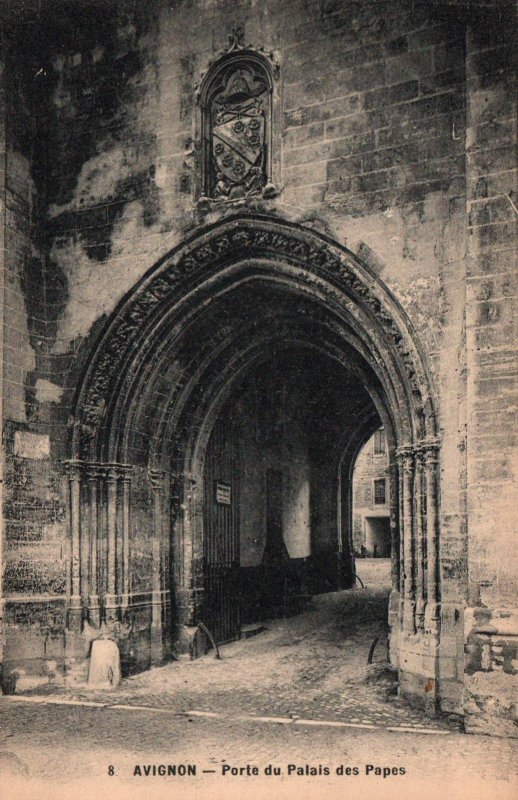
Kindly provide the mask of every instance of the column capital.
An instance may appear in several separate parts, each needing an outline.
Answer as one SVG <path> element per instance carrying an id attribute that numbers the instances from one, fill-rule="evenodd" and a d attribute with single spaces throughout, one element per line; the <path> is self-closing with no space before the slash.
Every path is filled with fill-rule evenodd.
<path id="1" fill-rule="evenodd" d="M 425 453 L 423 449 L 418 446 L 415 451 L 415 458 L 416 470 L 422 471 L 424 467 L 425 459 Z"/>
<path id="2" fill-rule="evenodd" d="M 103 474 L 102 465 L 94 463 L 85 463 L 84 468 L 85 474 L 88 481 L 91 482 L 97 481 Z"/>
<path id="3" fill-rule="evenodd" d="M 414 458 L 415 453 L 412 446 L 408 445 L 400 447 L 396 451 L 396 455 L 398 463 L 400 467 L 404 472 L 411 471 L 413 466 Z"/>
<path id="4" fill-rule="evenodd" d="M 84 462 L 78 459 L 72 459 L 63 462 L 65 467 L 66 474 L 68 475 L 70 481 L 80 480 L 82 471 L 84 466 Z"/>
<path id="5" fill-rule="evenodd" d="M 165 491 L 165 477 L 169 474 L 166 470 L 156 469 L 150 469 L 148 473 L 151 486 L 154 491 Z"/>
<path id="6" fill-rule="evenodd" d="M 121 478 L 126 469 L 127 465 L 115 462 L 108 462 L 101 465 L 102 468 L 108 482 L 116 481 Z"/>
<path id="7" fill-rule="evenodd" d="M 424 454 L 432 453 L 436 453 L 439 451 L 441 444 L 439 438 L 428 438 L 420 441 L 415 444 L 415 448 L 416 452 L 420 452 Z"/>
<path id="8" fill-rule="evenodd" d="M 124 484 L 130 484 L 131 480 L 133 468 L 131 465 L 122 464 L 124 465 L 120 465 L 120 475 L 121 479 Z"/>
<path id="9" fill-rule="evenodd" d="M 429 442 L 424 446 L 423 451 L 424 460 L 427 467 L 433 467 L 438 464 L 439 458 L 439 450 L 440 446 L 438 442 Z"/>

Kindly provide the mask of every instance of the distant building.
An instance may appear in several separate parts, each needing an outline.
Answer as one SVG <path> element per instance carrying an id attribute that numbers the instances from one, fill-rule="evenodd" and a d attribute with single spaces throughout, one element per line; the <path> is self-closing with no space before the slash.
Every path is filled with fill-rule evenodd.
<path id="1" fill-rule="evenodd" d="M 388 477 L 388 452 L 384 428 L 379 428 L 362 448 L 356 462 L 353 475 L 353 545 L 356 556 L 362 554 L 368 557 L 389 558 L 391 550 Z"/>

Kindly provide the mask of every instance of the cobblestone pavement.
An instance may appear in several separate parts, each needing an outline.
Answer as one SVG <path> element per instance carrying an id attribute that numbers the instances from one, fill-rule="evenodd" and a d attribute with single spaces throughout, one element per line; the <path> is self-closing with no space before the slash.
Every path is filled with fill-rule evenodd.
<path id="1" fill-rule="evenodd" d="M 168 708 L 173 712 L 198 711 L 283 717 L 295 717 L 389 727 L 398 726 L 435 729 L 458 729 L 458 720 L 433 720 L 418 710 L 412 709 L 396 695 L 395 675 L 388 669 L 386 627 L 388 587 L 390 576 L 390 562 L 382 559 L 360 561 L 358 571 L 366 587 L 314 598 L 311 608 L 299 616 L 265 622 L 267 630 L 252 638 L 221 647 L 222 660 L 218 661 L 210 654 L 194 662 L 177 662 L 125 679 L 117 691 L 64 690 L 64 694 L 71 699 L 137 706 Z M 367 665 L 369 651 L 376 635 L 381 638 L 375 650 L 373 664 Z"/>
<path id="2" fill-rule="evenodd" d="M 319 597 L 302 616 L 267 623 L 268 630 L 250 639 L 223 647 L 221 662 L 210 655 L 195 662 L 171 664 L 125 680 L 119 690 L 103 694 L 80 690 L 0 698 L 0 794 L 3 800 L 65 800 L 80 798 L 135 800 L 242 798 L 277 800 L 343 800 L 349 798 L 416 800 L 447 797 L 451 800 L 510 800 L 518 795 L 518 781 L 513 765 L 518 764 L 518 742 L 461 734 L 455 719 L 432 720 L 410 708 L 395 695 L 394 679 L 388 669 L 382 640 L 375 651 L 375 664 L 366 665 L 373 637 L 383 632 L 386 615 L 388 563 L 361 562 L 357 569 L 367 588 Z M 145 766 L 176 765 L 177 775 L 143 775 Z M 179 765 L 195 767 L 196 775 L 178 775 Z"/>

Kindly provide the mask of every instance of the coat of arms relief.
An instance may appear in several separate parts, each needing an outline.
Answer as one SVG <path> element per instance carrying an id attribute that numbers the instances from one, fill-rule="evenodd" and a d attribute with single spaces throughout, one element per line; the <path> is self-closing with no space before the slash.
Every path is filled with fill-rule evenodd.
<path id="1" fill-rule="evenodd" d="M 269 122 L 269 88 L 263 77 L 253 70 L 252 66 L 237 66 L 226 74 L 222 90 L 213 95 L 211 107 L 211 159 L 210 180 L 211 197 L 218 198 L 238 199 L 262 190 L 267 180 L 267 129 Z"/>

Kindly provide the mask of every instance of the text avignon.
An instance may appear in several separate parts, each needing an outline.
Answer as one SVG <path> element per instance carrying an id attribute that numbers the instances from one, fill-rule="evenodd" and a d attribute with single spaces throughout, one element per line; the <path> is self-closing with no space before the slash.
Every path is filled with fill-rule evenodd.
<path id="1" fill-rule="evenodd" d="M 161 764 L 139 765 L 134 765 L 133 776 L 172 776 L 170 777 L 196 776 L 197 772 L 196 764 Z"/>

